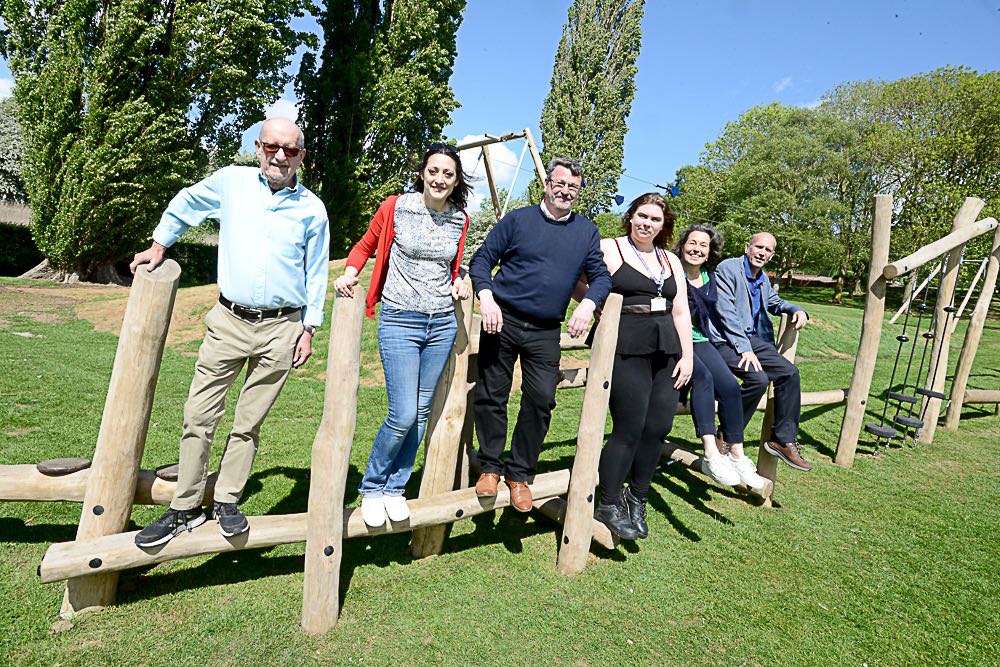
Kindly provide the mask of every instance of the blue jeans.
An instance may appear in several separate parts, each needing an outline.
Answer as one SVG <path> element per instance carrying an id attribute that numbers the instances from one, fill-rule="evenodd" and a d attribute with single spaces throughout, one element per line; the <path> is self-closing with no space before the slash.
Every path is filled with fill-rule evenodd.
<path id="1" fill-rule="evenodd" d="M 450 354 L 457 331 L 457 322 L 453 311 L 432 314 L 401 310 L 383 303 L 378 326 L 379 349 L 384 372 L 388 402 L 388 414 L 377 434 L 359 490 L 362 497 L 401 496 L 409 479 L 431 407 L 437 383 Z"/>

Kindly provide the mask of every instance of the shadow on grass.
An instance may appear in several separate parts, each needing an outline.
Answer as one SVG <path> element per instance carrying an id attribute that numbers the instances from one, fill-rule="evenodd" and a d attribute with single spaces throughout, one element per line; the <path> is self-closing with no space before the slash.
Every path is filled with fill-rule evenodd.
<path id="1" fill-rule="evenodd" d="M 3 542 L 20 543 L 50 543 L 70 541 L 74 539 L 77 531 L 77 525 L 43 524 L 26 524 L 24 520 L 19 518 L 0 518 L 0 532 L 3 536 Z"/>

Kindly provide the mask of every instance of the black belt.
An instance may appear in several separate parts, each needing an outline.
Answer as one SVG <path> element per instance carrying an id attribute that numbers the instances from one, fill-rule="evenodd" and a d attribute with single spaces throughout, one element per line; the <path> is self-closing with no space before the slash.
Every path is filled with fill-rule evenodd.
<path id="1" fill-rule="evenodd" d="M 272 309 L 261 309 L 243 306 L 232 302 L 220 294 L 219 301 L 224 307 L 240 318 L 249 321 L 259 322 L 265 319 L 269 319 L 291 314 L 301 311 L 303 307 L 288 307 Z"/>
<path id="2" fill-rule="evenodd" d="M 644 314 L 651 315 L 668 314 L 672 311 L 668 310 L 652 311 L 650 304 L 636 304 L 634 305 L 625 305 L 621 307 L 621 313 L 626 314 Z"/>

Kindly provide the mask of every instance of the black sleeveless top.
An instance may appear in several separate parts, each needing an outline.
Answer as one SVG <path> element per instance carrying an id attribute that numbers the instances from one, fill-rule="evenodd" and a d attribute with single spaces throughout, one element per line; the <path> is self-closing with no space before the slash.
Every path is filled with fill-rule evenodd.
<path id="1" fill-rule="evenodd" d="M 677 285 L 673 272 L 664 281 L 658 293 L 655 281 L 626 262 L 622 254 L 622 265 L 612 275 L 612 291 L 623 296 L 623 310 L 630 305 L 650 305 L 651 299 L 659 296 L 666 299 L 666 310 L 647 313 L 622 312 L 616 353 L 626 355 L 646 355 L 658 352 L 678 356 L 681 352 L 679 338 L 671 315 L 673 299 L 677 296 Z M 616 245 L 621 256 L 621 248 L 616 239 Z"/>

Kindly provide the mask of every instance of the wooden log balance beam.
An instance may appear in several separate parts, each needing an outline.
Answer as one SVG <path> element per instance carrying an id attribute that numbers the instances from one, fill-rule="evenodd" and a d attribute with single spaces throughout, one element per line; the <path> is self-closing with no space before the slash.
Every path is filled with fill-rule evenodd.
<path id="1" fill-rule="evenodd" d="M 1000 390 L 967 389 L 964 393 L 962 404 L 987 404 L 1000 403 Z"/>
<path id="2" fill-rule="evenodd" d="M 913 253 L 884 267 L 882 274 L 885 278 L 890 280 L 906 274 L 945 254 L 962 246 L 968 241 L 985 233 L 995 230 L 999 224 L 995 218 L 987 218 L 974 222 L 975 216 L 983 207 L 973 202 L 982 202 L 981 199 L 969 197 L 958 214 L 962 217 L 962 224 L 953 226 L 953 231 L 939 240 L 924 246 Z M 972 206 L 978 206 L 976 212 L 971 214 L 971 221 L 968 216 Z"/>
<path id="3" fill-rule="evenodd" d="M 148 549 L 141 549 L 133 543 L 137 531 L 50 545 L 37 569 L 42 582 L 48 583 L 95 572 L 108 573 L 196 556 L 269 547 L 306 541 L 308 513 L 297 514 L 247 517 L 251 527 L 246 533 L 230 538 L 222 537 L 214 520 L 210 521 L 189 532 L 183 533 L 164 545 Z M 342 527 L 344 539 L 406 532 L 429 526 L 450 523 L 509 506 L 510 502 L 509 490 L 502 484 L 495 498 L 479 498 L 473 488 L 460 489 L 433 497 L 409 500 L 410 520 L 398 523 L 387 521 L 383 527 L 371 528 L 364 523 L 359 507 L 343 510 Z M 542 501 L 565 494 L 569 487 L 570 473 L 567 469 L 538 475 L 530 486 L 535 500 Z"/>
<path id="4" fill-rule="evenodd" d="M 0 501 L 83 502 L 87 485 L 91 476 L 90 468 L 64 475 L 54 476 L 41 473 L 34 464 L 19 464 L 17 465 L 0 465 Z M 138 505 L 170 505 L 177 483 L 158 477 L 156 471 L 148 470 L 139 470 L 132 503 Z M 210 504 L 217 474 L 213 473 L 207 478 L 204 505 Z"/>
<path id="5" fill-rule="evenodd" d="M 178 263 L 168 259 L 151 272 L 146 264 L 137 268 L 126 306 L 101 423 L 84 496 L 77 538 L 84 540 L 117 534 L 124 530 L 131 514 L 161 360 L 181 271 Z M 116 598 L 117 573 L 86 574 L 68 582 L 60 615 L 65 618 L 112 604 Z"/>
<path id="6" fill-rule="evenodd" d="M 701 472 L 701 462 L 703 457 L 667 441 L 663 446 L 661 457 L 679 463 L 707 480 L 712 479 Z M 755 498 L 759 503 L 764 503 L 773 496 L 774 485 L 772 480 L 768 479 L 768 484 L 759 491 L 741 484 L 736 486 L 732 487 Z"/>
<path id="7" fill-rule="evenodd" d="M 309 634 L 322 634 L 337 624 L 339 616 L 339 582 L 344 526 L 344 501 L 347 474 L 355 431 L 360 370 L 360 352 L 366 295 L 365 288 L 359 288 L 352 297 L 335 297 L 331 319 L 323 413 L 312 447 L 306 538 L 302 630 Z"/>

